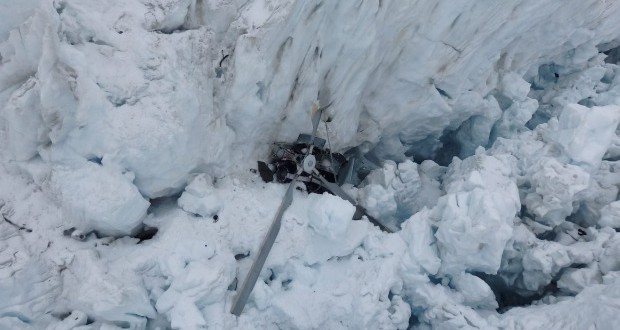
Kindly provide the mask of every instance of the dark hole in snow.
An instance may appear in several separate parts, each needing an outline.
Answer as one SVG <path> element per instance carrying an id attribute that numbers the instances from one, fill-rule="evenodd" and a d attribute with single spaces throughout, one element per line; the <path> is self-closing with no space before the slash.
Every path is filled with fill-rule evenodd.
<path id="1" fill-rule="evenodd" d="M 596 106 L 596 105 L 592 99 L 591 97 L 588 97 L 583 99 L 579 101 L 578 100 L 578 104 L 591 108 L 591 107 Z"/>
<path id="2" fill-rule="evenodd" d="M 513 103 L 512 99 L 506 96 L 502 93 L 496 90 L 495 90 L 490 93 L 491 97 L 492 96 L 496 99 L 501 110 L 505 110 L 511 107 Z"/>
<path id="3" fill-rule="evenodd" d="M 118 327 L 124 329 L 129 329 L 131 328 L 131 324 L 129 322 L 125 321 L 113 321 L 112 323 Z"/>
<path id="4" fill-rule="evenodd" d="M 411 315 L 408 322 L 409 326 L 409 329 L 411 329 L 415 326 L 420 324 L 420 322 L 417 316 L 418 315 L 423 313 L 425 311 L 418 308 L 412 308 Z"/>
<path id="5" fill-rule="evenodd" d="M 269 285 L 272 282 L 276 279 L 276 275 L 273 269 L 269 269 L 270 274 L 269 276 L 264 282 Z"/>
<path id="6" fill-rule="evenodd" d="M 61 312 L 51 313 L 51 315 L 58 319 L 63 320 L 70 316 L 71 314 L 71 312 L 69 311 L 63 311 L 65 312 Z"/>
<path id="7" fill-rule="evenodd" d="M 606 55 L 608 56 L 604 59 L 606 63 L 616 64 L 620 64 L 620 46 L 618 47 L 612 48 L 608 50 L 601 52 Z"/>
<path id="8" fill-rule="evenodd" d="M 221 67 L 217 67 L 215 68 L 216 78 L 221 78 L 223 74 L 223 69 Z"/>
<path id="9" fill-rule="evenodd" d="M 460 152 L 461 148 L 457 135 L 457 131 L 447 131 L 438 139 L 441 143 L 441 147 L 435 152 L 433 159 L 436 163 L 442 166 L 448 166 L 452 161 L 453 157 L 459 157 Z"/>
<path id="10" fill-rule="evenodd" d="M 434 275 L 429 274 L 428 277 L 431 283 L 436 284 L 437 284 L 441 285 L 442 281 L 442 279 L 441 278 Z"/>
<path id="11" fill-rule="evenodd" d="M 179 191 L 174 192 L 167 196 L 149 199 L 150 206 L 147 211 L 148 214 L 156 213 L 159 208 L 166 208 L 173 205 L 177 205 L 177 201 L 181 196 L 185 187 L 181 187 Z"/>
<path id="12" fill-rule="evenodd" d="M 153 227 L 147 226 L 145 225 L 140 232 L 139 232 L 135 235 L 132 237 L 139 239 L 139 244 L 143 241 L 152 239 L 157 233 L 158 232 L 158 228 L 157 227 Z"/>
<path id="13" fill-rule="evenodd" d="M 244 253 L 237 254 L 234 256 L 236 260 L 241 260 L 250 256 L 250 251 L 247 251 L 247 252 L 243 254 Z"/>
<path id="14" fill-rule="evenodd" d="M 452 97 L 444 90 L 438 87 L 435 87 L 435 88 L 439 93 L 440 95 L 449 99 L 452 99 Z"/>
<path id="15" fill-rule="evenodd" d="M 547 231 L 536 235 L 537 238 L 541 240 L 545 240 L 552 241 L 557 237 L 557 233 L 556 232 L 551 230 L 552 231 Z"/>
<path id="16" fill-rule="evenodd" d="M 501 277 L 497 275 L 491 275 L 483 273 L 471 273 L 487 283 L 495 295 L 498 306 L 497 312 L 504 313 L 514 307 L 521 307 L 530 305 L 536 301 L 541 299 L 549 294 L 553 295 L 557 294 L 559 290 L 556 281 L 552 280 L 548 285 L 538 292 L 533 292 L 529 295 L 525 296 L 515 291 L 513 288 L 509 287 Z"/>
<path id="17" fill-rule="evenodd" d="M 213 216 L 214 223 L 218 222 L 219 218 L 220 217 L 216 214 L 214 215 Z"/>
<path id="18" fill-rule="evenodd" d="M 282 286 L 284 290 L 288 290 L 289 289 L 292 282 L 292 279 L 289 279 L 282 281 Z"/>
<path id="19" fill-rule="evenodd" d="M 238 283 L 238 279 L 236 276 L 231 283 L 229 285 L 227 289 L 229 291 L 236 291 Z"/>
<path id="20" fill-rule="evenodd" d="M 539 67 L 538 72 L 538 76 L 533 83 L 533 86 L 542 87 L 543 90 L 546 84 L 547 86 L 549 83 L 554 84 L 556 83 L 559 77 L 559 72 L 561 68 L 553 62 L 549 64 L 544 64 Z"/>
<path id="21" fill-rule="evenodd" d="M 168 35 L 176 33 L 182 33 L 193 29 L 186 27 L 185 25 L 182 25 L 178 26 L 169 28 L 165 28 L 155 29 L 154 32 L 162 34 L 168 34 Z"/>
<path id="22" fill-rule="evenodd" d="M 99 165 L 102 165 L 102 157 L 95 156 L 87 159 L 89 160 L 87 161 L 95 163 Z"/>
<path id="23" fill-rule="evenodd" d="M 56 3 L 55 4 L 55 9 L 57 13 L 57 14 L 61 15 L 62 14 L 64 10 L 66 5 L 64 1 L 60 1 Z"/>
<path id="24" fill-rule="evenodd" d="M 106 98 L 112 105 L 116 107 L 120 107 L 126 104 L 127 103 L 127 99 L 125 98 L 119 97 L 112 95 L 108 95 Z"/>

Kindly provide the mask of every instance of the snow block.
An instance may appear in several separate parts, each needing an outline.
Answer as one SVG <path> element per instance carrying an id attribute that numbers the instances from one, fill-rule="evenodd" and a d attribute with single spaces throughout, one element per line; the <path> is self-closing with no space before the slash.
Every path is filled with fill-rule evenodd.
<path id="1" fill-rule="evenodd" d="M 514 218 L 520 208 L 518 191 L 512 174 L 514 158 L 505 154 L 494 157 L 477 155 L 462 161 L 456 161 L 450 166 L 447 176 L 447 195 L 440 198 L 438 204 L 433 210 L 438 228 L 435 234 L 442 264 L 441 271 L 447 274 L 453 274 L 465 271 L 479 271 L 494 275 L 499 269 L 504 248 L 512 235 Z"/>
<path id="2" fill-rule="evenodd" d="M 132 183 L 132 179 L 120 173 L 117 169 L 99 165 L 91 162 L 85 162 L 81 167 L 56 166 L 51 170 L 50 193 L 53 199 L 59 201 L 66 216 L 73 226 L 86 232 L 93 230 L 105 235 L 125 235 L 132 234 L 141 223 L 150 204 L 141 195 L 138 190 Z"/>
<path id="3" fill-rule="evenodd" d="M 538 160 L 533 166 L 528 169 L 528 175 L 531 179 L 531 186 L 534 191 L 527 194 L 524 202 L 528 209 L 536 216 L 536 220 L 546 225 L 553 226 L 559 225 L 565 218 L 573 212 L 573 202 L 578 198 L 577 194 L 588 188 L 591 176 L 580 167 L 568 164 L 563 164 L 553 158 L 544 157 Z"/>
<path id="4" fill-rule="evenodd" d="M 607 205 L 601 209 L 601 217 L 598 223 L 601 226 L 608 226 L 614 228 L 620 228 L 620 201 L 616 201 Z"/>
<path id="5" fill-rule="evenodd" d="M 211 217 L 217 214 L 222 207 L 223 202 L 213 185 L 213 179 L 209 176 L 205 174 L 200 174 L 192 180 L 192 181 L 185 189 L 178 201 L 178 205 L 184 210 L 190 213 L 199 215 L 203 217 Z"/>
<path id="6" fill-rule="evenodd" d="M 467 273 L 462 273 L 453 277 L 451 283 L 452 286 L 463 295 L 465 305 L 475 308 L 491 309 L 492 310 L 497 308 L 498 306 L 495 296 L 488 284 L 478 277 Z"/>
<path id="7" fill-rule="evenodd" d="M 588 108 L 577 104 L 569 104 L 564 109 L 559 117 L 559 130 L 555 135 L 555 141 L 563 147 L 569 157 L 578 163 L 583 163 L 594 169 L 598 168 L 605 153 L 611 145 L 612 140 L 615 136 L 615 132 L 620 122 L 620 106 L 614 105 L 599 107 Z"/>
<path id="8" fill-rule="evenodd" d="M 309 226 L 313 228 L 315 232 L 327 238 L 334 239 L 344 236 L 355 212 L 355 207 L 347 201 L 345 201 L 339 197 L 326 193 L 321 195 L 311 194 L 308 197 L 310 204 L 308 208 L 308 216 Z"/>

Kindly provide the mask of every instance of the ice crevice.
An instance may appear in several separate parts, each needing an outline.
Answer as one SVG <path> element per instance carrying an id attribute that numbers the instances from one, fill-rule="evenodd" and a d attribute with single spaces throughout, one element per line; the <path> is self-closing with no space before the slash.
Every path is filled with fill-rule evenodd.
<path id="1" fill-rule="evenodd" d="M 0 210 L 8 221 L 0 221 L 0 328 L 266 329 L 382 329 L 527 328 L 554 329 L 613 328 L 620 299 L 620 189 L 620 68 L 618 64 L 620 3 L 593 1 L 539 2 L 440 1 L 432 3 L 387 1 L 200 0 L 76 1 L 28 0 L 0 6 Z M 374 217 L 401 227 L 399 233 L 385 234 L 366 221 L 351 221 L 353 208 L 335 196 L 294 191 L 294 202 L 284 216 L 282 230 L 242 316 L 228 314 L 236 287 L 250 267 L 286 187 L 263 181 L 249 170 L 266 157 L 271 142 L 292 140 L 311 129 L 308 112 L 313 102 L 322 98 L 333 102 L 317 135 L 329 138 L 334 151 L 364 153 L 378 164 L 359 186 L 344 186 Z M 158 229 L 143 237 L 146 228 Z"/>

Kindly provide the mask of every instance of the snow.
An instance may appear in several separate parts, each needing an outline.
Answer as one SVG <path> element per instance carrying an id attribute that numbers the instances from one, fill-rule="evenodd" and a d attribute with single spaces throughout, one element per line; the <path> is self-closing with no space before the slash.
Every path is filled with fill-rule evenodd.
<path id="1" fill-rule="evenodd" d="M 209 0 L 72 1 L 30 0 L 0 4 L 0 259 L 0 328 L 15 329 L 276 329 L 436 329 L 564 329 L 613 328 L 620 310 L 620 203 L 620 67 L 618 61 L 620 3 L 595 1 L 452 1 L 418 2 L 381 1 Z M 252 170 L 256 160 L 265 160 L 271 141 L 291 141 L 312 128 L 308 110 L 318 99 L 323 107 L 332 101 L 317 134 L 329 138 L 331 150 L 343 152 L 352 147 L 379 165 L 357 186 L 343 186 L 372 216 L 401 230 L 387 235 L 364 218 L 352 222 L 355 207 L 338 197 L 295 190 L 292 206 L 283 214 L 282 228 L 241 317 L 228 313 L 238 286 L 247 273 L 287 187 L 262 181 Z M 153 226 L 158 231 L 152 238 L 144 235 Z"/>

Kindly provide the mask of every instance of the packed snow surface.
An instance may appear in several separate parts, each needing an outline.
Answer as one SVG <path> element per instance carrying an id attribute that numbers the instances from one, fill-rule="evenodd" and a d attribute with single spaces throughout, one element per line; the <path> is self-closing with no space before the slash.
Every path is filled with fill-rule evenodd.
<path id="1" fill-rule="evenodd" d="M 25 0 L 0 2 L 0 329 L 495 329 L 614 329 L 620 310 L 620 42 L 620 2 L 591 0 L 542 1 L 232 0 Z M 397 233 L 386 234 L 366 220 L 351 221 L 356 208 L 337 196 L 295 190 L 292 206 L 284 213 L 281 231 L 241 317 L 229 313 L 236 291 L 254 259 L 287 187 L 261 181 L 254 169 L 256 160 L 266 160 L 272 141 L 290 141 L 312 129 L 309 110 L 315 101 L 327 107 L 317 133 L 337 152 L 354 149 L 377 164 L 359 186 L 342 186 L 375 218 L 401 228 Z"/>

